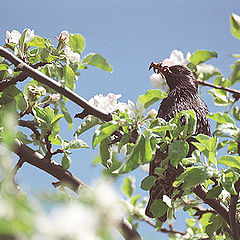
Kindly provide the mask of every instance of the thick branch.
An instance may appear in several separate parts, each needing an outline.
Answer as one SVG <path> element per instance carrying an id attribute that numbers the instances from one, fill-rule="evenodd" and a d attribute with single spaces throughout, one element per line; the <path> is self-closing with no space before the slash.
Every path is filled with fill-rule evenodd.
<path id="1" fill-rule="evenodd" d="M 197 82 L 201 85 L 208 86 L 213 88 L 227 91 L 233 94 L 236 99 L 240 98 L 240 91 L 226 87 L 222 86 L 215 85 L 201 80 L 197 80 Z"/>
<path id="2" fill-rule="evenodd" d="M 63 169 L 60 165 L 53 161 L 50 161 L 44 158 L 40 153 L 36 152 L 32 149 L 19 141 L 20 140 L 15 140 L 15 148 L 14 152 L 24 161 L 38 168 L 39 168 L 53 176 L 63 183 L 75 192 L 77 193 L 79 192 L 79 188 L 87 187 L 88 186 L 79 179 L 73 175 L 70 171 L 66 170 Z M 124 218 L 119 226 L 117 226 L 119 231 L 123 236 L 126 240 L 140 240 L 142 239 L 140 235 L 125 218 Z"/>
<path id="3" fill-rule="evenodd" d="M 228 213 L 228 209 L 221 203 L 214 199 L 210 199 L 206 198 L 206 191 L 200 186 L 202 185 L 199 185 L 193 189 L 193 191 L 198 197 L 202 199 L 205 204 L 207 204 L 215 210 L 227 223 L 228 224 L 230 225 L 230 221 Z"/>
<path id="4" fill-rule="evenodd" d="M 20 69 L 26 74 L 39 82 L 48 86 L 69 99 L 86 110 L 87 113 L 95 116 L 102 120 L 106 121 L 110 121 L 112 119 L 111 115 L 99 110 L 88 103 L 88 101 L 81 97 L 71 90 L 66 87 L 63 87 L 60 83 L 55 81 L 49 77 L 37 70 L 28 65 L 6 49 L 2 47 L 0 47 L 0 56 L 4 57 L 5 58 L 15 65 L 16 67 Z"/>
<path id="5" fill-rule="evenodd" d="M 229 215 L 230 223 L 232 234 L 232 236 L 233 240 L 239 240 L 238 233 L 237 225 L 236 212 L 237 203 L 238 199 L 238 195 L 235 195 L 231 194 L 231 197 L 229 209 Z"/>
<path id="6" fill-rule="evenodd" d="M 53 161 L 50 162 L 50 161 L 46 159 L 39 153 L 35 151 L 26 145 L 22 143 L 18 140 L 16 138 L 15 143 L 15 148 L 14 152 L 24 161 L 48 173 L 56 178 L 60 181 L 67 185 L 69 188 L 76 192 L 78 192 L 79 187 L 86 187 L 86 184 L 84 183 L 67 170 L 64 170 L 60 165 Z"/>

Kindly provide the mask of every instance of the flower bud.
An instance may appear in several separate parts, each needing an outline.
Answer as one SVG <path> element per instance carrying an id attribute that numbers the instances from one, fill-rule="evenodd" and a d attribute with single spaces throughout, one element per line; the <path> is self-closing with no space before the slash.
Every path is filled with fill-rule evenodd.
<path id="1" fill-rule="evenodd" d="M 19 39 L 21 38 L 21 34 L 16 30 L 12 30 L 12 32 L 6 31 L 6 43 L 10 43 L 17 44 L 19 43 Z"/>
<path id="2" fill-rule="evenodd" d="M 58 102 L 60 99 L 60 94 L 58 93 L 54 94 L 51 94 L 50 97 L 50 101 L 54 102 Z"/>
<path id="3" fill-rule="evenodd" d="M 152 109 L 148 112 L 148 116 L 147 114 L 148 118 L 149 118 L 153 119 L 157 117 L 158 112 L 154 109 Z"/>
<path id="4" fill-rule="evenodd" d="M 25 38 L 25 42 L 29 42 L 33 40 L 34 36 L 34 30 L 27 29 L 29 30 L 26 31 Z"/>

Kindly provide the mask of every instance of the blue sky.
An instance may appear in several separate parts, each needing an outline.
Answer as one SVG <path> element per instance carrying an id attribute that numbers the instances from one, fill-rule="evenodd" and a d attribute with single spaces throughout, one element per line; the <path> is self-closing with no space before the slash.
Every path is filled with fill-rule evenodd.
<path id="1" fill-rule="evenodd" d="M 114 72 L 110 74 L 92 67 L 82 72 L 77 83 L 76 93 L 87 99 L 98 93 L 106 94 L 110 92 L 122 94 L 121 101 L 131 100 L 136 101 L 138 96 L 152 87 L 149 78 L 148 66 L 152 60 L 160 61 L 169 56 L 173 49 L 182 50 L 184 54 L 201 49 L 216 51 L 219 57 L 209 62 L 215 65 L 228 77 L 230 70 L 230 66 L 235 60 L 228 55 L 239 52 L 239 41 L 230 34 L 230 14 L 233 12 L 240 15 L 240 0 L 204 0 L 200 1 L 192 0 L 134 0 L 130 1 L 124 0 L 97 0 L 81 1 L 43 0 L 39 1 L 27 0 L 18 1 L 14 0 L 8 0 L 1 4 L 0 44 L 4 44 L 6 30 L 16 30 L 21 31 L 26 28 L 35 29 L 35 34 L 53 39 L 54 36 L 58 36 L 62 30 L 67 30 L 72 33 L 80 33 L 86 38 L 86 46 L 83 56 L 92 51 L 101 54 L 112 64 Z M 74 173 L 87 183 L 92 182 L 94 178 L 100 174 L 99 168 L 92 168 L 90 162 L 97 153 L 90 150 L 84 150 L 73 153 L 73 163 L 71 169 Z M 20 185 L 24 186 L 27 191 L 33 191 L 47 187 L 51 188 L 50 182 L 55 180 L 39 170 L 25 164 L 18 177 Z M 145 225 L 141 225 L 140 231 L 146 239 L 168 239 L 166 235 L 161 235 Z M 202 97 L 208 104 L 211 112 L 222 110 L 213 105 L 211 96 L 207 95 L 204 88 Z M 72 134 L 63 124 L 62 128 L 66 138 L 71 139 Z M 68 104 L 73 115 L 81 110 L 72 104 Z M 144 177 L 144 173 L 134 172 L 137 176 L 136 186 L 139 187 L 139 180 Z M 86 134 L 82 137 L 90 144 L 91 134 Z M 81 120 L 74 120 L 74 128 L 76 129 Z M 178 224 L 175 228 L 182 228 L 184 224 Z"/>

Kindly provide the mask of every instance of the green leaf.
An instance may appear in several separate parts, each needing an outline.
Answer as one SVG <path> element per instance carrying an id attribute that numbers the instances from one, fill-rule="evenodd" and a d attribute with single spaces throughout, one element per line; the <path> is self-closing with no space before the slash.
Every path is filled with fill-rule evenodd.
<path id="1" fill-rule="evenodd" d="M 131 153 L 127 156 L 127 160 L 126 161 L 118 170 L 119 173 L 127 173 L 133 170 L 139 166 L 144 160 L 144 154 L 145 150 L 144 149 L 145 143 L 145 139 L 143 135 L 141 133 L 138 138 L 136 143 L 132 149 Z"/>
<path id="2" fill-rule="evenodd" d="M 108 63 L 106 59 L 101 56 L 101 55 L 93 53 L 91 53 L 84 57 L 84 58 L 82 62 L 83 65 L 91 65 L 99 68 L 103 70 L 111 73 L 112 72 L 113 72 L 112 66 Z"/>
<path id="3" fill-rule="evenodd" d="M 150 140 L 148 137 L 145 141 L 145 158 L 146 162 L 150 162 L 152 159 L 153 154 L 152 156 L 152 150 Z"/>
<path id="4" fill-rule="evenodd" d="M 50 63 L 55 60 L 59 58 L 60 57 L 56 56 L 51 55 L 51 54 L 48 49 L 47 49 L 43 47 L 38 47 L 38 51 L 37 56 L 38 60 L 42 62 L 46 62 Z"/>
<path id="5" fill-rule="evenodd" d="M 206 232 L 211 239 L 213 235 L 214 237 L 214 233 L 221 227 L 224 222 L 223 218 L 222 217 L 218 215 L 212 214 L 208 223 L 206 227 Z"/>
<path id="6" fill-rule="evenodd" d="M 231 82 L 231 86 L 232 86 L 240 80 L 240 62 L 238 59 L 237 63 L 236 61 L 232 67 L 232 72 L 229 78 L 230 82 Z"/>
<path id="7" fill-rule="evenodd" d="M 230 141 L 229 143 L 228 150 L 227 150 L 229 154 L 233 155 L 231 154 L 237 154 L 238 152 L 238 142 L 234 141 Z"/>
<path id="8" fill-rule="evenodd" d="M 111 135 L 114 131 L 118 130 L 119 127 L 120 126 L 113 121 L 109 121 L 111 122 L 108 122 L 102 125 L 96 130 L 93 138 L 93 142 L 92 144 L 93 148 L 103 140 Z"/>
<path id="9" fill-rule="evenodd" d="M 65 82 L 66 86 L 72 90 L 76 89 L 75 88 L 75 77 L 74 72 L 71 67 L 67 66 L 69 65 L 64 65 L 63 70 L 63 78 Z"/>
<path id="10" fill-rule="evenodd" d="M 28 105 L 28 104 L 22 92 L 18 88 L 14 86 L 11 86 L 9 87 L 5 89 L 4 88 L 4 93 L 8 93 L 7 94 L 14 97 L 16 102 L 17 107 L 22 111 L 20 112 L 24 112 L 26 109 Z"/>
<path id="11" fill-rule="evenodd" d="M 217 198 L 220 194 L 222 191 L 222 187 L 218 185 L 216 186 L 215 186 L 207 192 L 206 197 L 206 198 L 211 199 Z"/>
<path id="12" fill-rule="evenodd" d="M 239 178 L 239 174 L 231 169 L 228 169 L 228 170 L 222 173 L 221 176 L 220 182 L 225 189 L 231 194 L 237 195 L 236 189 L 235 188 L 235 184 L 238 180 Z"/>
<path id="13" fill-rule="evenodd" d="M 167 207 L 166 203 L 159 199 L 155 200 L 152 204 L 151 203 L 150 210 L 156 218 L 160 218 L 162 216 L 167 212 L 168 206 Z"/>
<path id="14" fill-rule="evenodd" d="M 46 47 L 45 42 L 45 41 L 42 37 L 35 35 L 32 41 L 28 42 L 27 41 L 27 46 L 30 47 Z"/>
<path id="15" fill-rule="evenodd" d="M 187 156 L 189 150 L 189 146 L 187 142 L 183 141 L 176 140 L 170 144 L 168 154 L 169 154 L 170 162 L 172 166 L 176 167 L 181 160 Z"/>
<path id="16" fill-rule="evenodd" d="M 62 156 L 61 164 L 63 168 L 64 170 L 65 168 L 65 170 L 69 168 L 71 164 L 71 159 L 68 155 L 64 154 L 63 158 Z"/>
<path id="17" fill-rule="evenodd" d="M 53 126 L 55 123 L 56 125 L 56 121 L 57 122 L 65 115 L 61 114 L 60 114 L 53 116 L 53 118 L 51 120 L 50 124 Z"/>
<path id="18" fill-rule="evenodd" d="M 218 125 L 214 132 L 213 133 L 214 136 L 219 137 L 232 137 L 237 135 L 238 133 L 238 129 L 235 124 L 227 123 L 226 124 L 222 124 Z"/>
<path id="19" fill-rule="evenodd" d="M 69 37 L 69 41 L 68 45 L 71 49 L 74 52 L 78 52 L 80 55 L 84 49 L 85 45 L 85 40 L 83 36 L 79 34 L 70 34 Z"/>
<path id="20" fill-rule="evenodd" d="M 120 153 L 120 151 L 124 145 L 128 143 L 131 137 L 131 132 L 130 132 L 126 134 L 125 134 L 122 136 L 118 145 L 118 153 Z"/>
<path id="21" fill-rule="evenodd" d="M 230 20 L 231 26 L 231 31 L 234 37 L 238 38 L 239 40 L 240 38 L 240 16 L 239 16 L 236 14 L 232 13 L 231 16 Z"/>
<path id="22" fill-rule="evenodd" d="M 123 183 L 121 187 L 122 192 L 124 193 L 126 197 L 130 198 L 132 196 L 135 186 L 135 178 L 134 176 L 130 176 L 125 178 Z"/>
<path id="23" fill-rule="evenodd" d="M 34 114 L 38 121 L 39 119 L 40 121 L 43 122 L 50 124 L 50 122 L 49 118 L 47 114 L 44 110 L 44 109 L 37 107 L 32 108 L 36 111 L 34 111 L 32 112 L 37 114 L 36 115 Z"/>
<path id="24" fill-rule="evenodd" d="M 69 144 L 69 149 L 74 149 L 85 148 L 89 148 L 89 147 L 83 140 L 79 139 L 76 139 L 72 140 Z"/>
<path id="25" fill-rule="evenodd" d="M 240 156 L 234 156 L 224 155 L 226 156 L 221 156 L 218 158 L 218 162 L 219 164 L 223 164 L 230 167 L 234 167 L 240 169 Z"/>
<path id="26" fill-rule="evenodd" d="M 74 134 L 74 135 L 76 134 L 78 136 L 82 134 L 82 133 L 95 126 L 99 123 L 100 123 L 98 118 L 93 116 L 89 116 L 86 120 L 86 121 L 81 124 L 77 129 Z"/>
<path id="27" fill-rule="evenodd" d="M 197 140 L 208 150 L 212 152 L 216 150 L 217 144 L 217 139 L 216 137 L 210 138 L 209 136 L 202 134 L 198 134 L 196 137 Z"/>
<path id="28" fill-rule="evenodd" d="M 151 188 L 154 184 L 157 179 L 157 178 L 152 175 L 150 176 L 148 176 L 143 179 L 141 183 L 141 189 L 146 190 L 146 191 L 151 189 Z"/>
<path id="29" fill-rule="evenodd" d="M 234 118 L 237 120 L 240 120 L 240 109 L 236 106 L 234 106 L 232 113 Z"/>
<path id="30" fill-rule="evenodd" d="M 108 168 L 110 168 L 112 164 L 112 149 L 110 143 L 111 143 L 111 139 L 108 137 L 104 139 L 99 143 L 99 149 L 100 157 L 102 165 Z"/>
<path id="31" fill-rule="evenodd" d="M 71 131 L 73 126 L 73 122 L 72 118 L 64 104 L 65 103 L 61 101 L 60 103 L 60 107 L 62 112 L 64 115 L 64 117 L 67 122 L 69 126 L 69 128 Z"/>
<path id="32" fill-rule="evenodd" d="M 179 116 L 180 116 L 184 115 L 185 117 L 185 123 L 186 121 L 183 131 L 183 137 L 186 137 L 195 133 L 197 121 L 197 119 L 195 111 L 193 109 L 191 110 L 184 110 L 180 112 Z M 180 123 L 182 127 L 181 119 L 180 117 Z"/>
<path id="33" fill-rule="evenodd" d="M 145 108 L 149 108 L 148 107 L 156 102 L 161 99 L 165 98 L 167 95 L 166 93 L 158 89 L 150 89 L 152 90 L 148 90 L 144 95 L 141 95 L 139 96 L 137 101 L 143 103 Z"/>
<path id="34" fill-rule="evenodd" d="M 193 64 L 197 65 L 206 61 L 212 58 L 216 58 L 217 57 L 217 53 L 213 51 L 212 52 L 207 50 L 199 50 L 195 52 L 194 52 L 190 58 L 190 60 Z"/>
<path id="35" fill-rule="evenodd" d="M 16 138 L 25 144 L 29 144 L 33 142 L 32 141 L 28 139 L 27 134 L 26 136 L 23 132 L 19 131 L 18 131 L 16 135 Z"/>
<path id="36" fill-rule="evenodd" d="M 21 35 L 20 39 L 19 40 L 19 47 L 21 52 L 24 53 L 24 46 L 26 33 L 28 30 L 29 29 L 24 29 L 22 34 Z"/>
<path id="37" fill-rule="evenodd" d="M 172 130 L 177 128 L 176 124 L 168 122 L 161 118 L 156 118 L 158 119 L 151 120 L 149 125 L 149 129 L 153 132 L 162 132 L 168 130 Z"/>
<path id="38" fill-rule="evenodd" d="M 208 114 L 208 118 L 209 118 L 221 124 L 223 124 L 230 123 L 235 124 L 234 120 L 231 118 L 229 114 L 225 113 L 219 112 L 220 113 Z"/>
<path id="39" fill-rule="evenodd" d="M 222 76 L 217 76 L 219 77 L 216 77 L 214 81 L 214 85 L 226 87 L 230 87 L 230 81 Z M 215 92 L 221 95 L 228 97 L 229 94 L 228 91 L 227 91 L 220 89 L 215 89 Z"/>
<path id="40" fill-rule="evenodd" d="M 199 184 L 210 178 L 214 175 L 214 173 L 213 169 L 209 168 L 201 167 L 194 167 L 196 166 L 188 168 L 178 177 L 177 178 L 173 184 L 174 187 L 176 187 L 180 185 L 181 184 L 183 184 L 183 188 L 186 189 L 190 189 Z"/>
<path id="41" fill-rule="evenodd" d="M 213 97 L 215 105 L 220 106 L 226 107 L 230 105 L 231 103 L 231 99 L 229 98 L 229 94 L 226 95 L 222 95 L 224 94 L 218 92 L 218 91 L 215 90 L 217 89 L 212 89 L 207 92 L 210 93 Z"/>

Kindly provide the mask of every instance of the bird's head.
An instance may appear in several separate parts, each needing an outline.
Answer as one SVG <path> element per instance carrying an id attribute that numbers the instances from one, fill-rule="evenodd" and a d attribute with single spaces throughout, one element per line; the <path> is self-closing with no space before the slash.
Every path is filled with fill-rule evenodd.
<path id="1" fill-rule="evenodd" d="M 154 72 L 161 75 L 161 76 L 165 78 L 168 85 L 171 91 L 177 87 L 184 87 L 188 89 L 193 91 L 197 91 L 198 89 L 198 84 L 194 75 L 190 70 L 185 67 L 181 65 L 174 65 L 169 67 L 167 66 L 162 66 L 162 63 L 158 63 L 152 62 L 149 68 L 149 70 L 153 68 Z"/>

